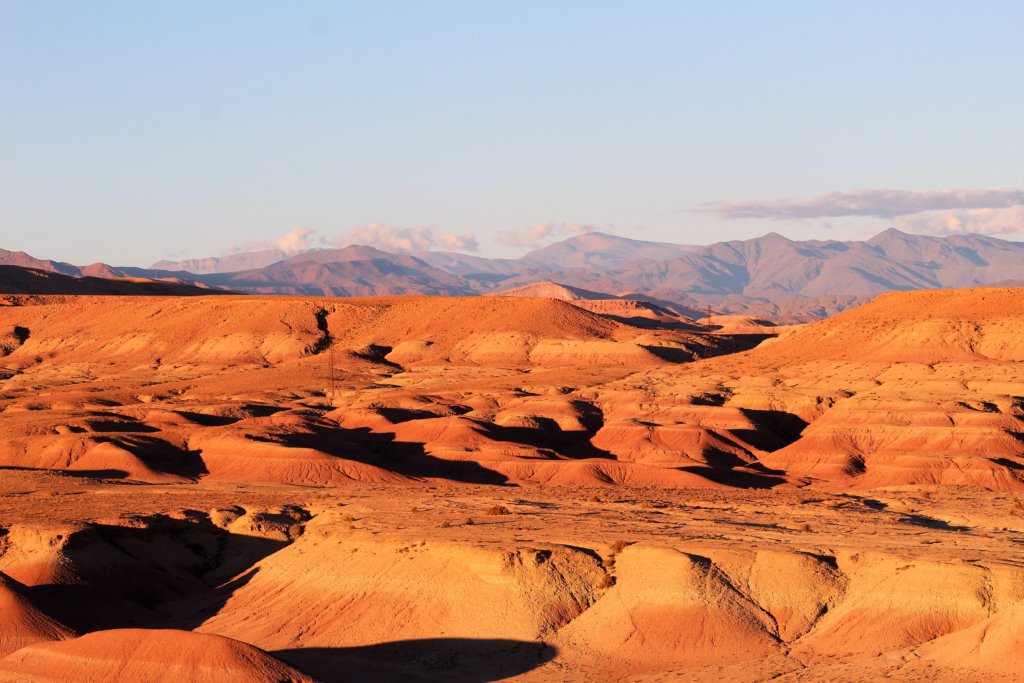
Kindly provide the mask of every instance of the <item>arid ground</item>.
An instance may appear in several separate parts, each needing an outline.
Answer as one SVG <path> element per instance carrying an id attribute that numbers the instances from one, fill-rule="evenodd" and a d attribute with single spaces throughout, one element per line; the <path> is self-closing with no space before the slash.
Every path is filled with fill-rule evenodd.
<path id="1" fill-rule="evenodd" d="M 580 307 L 554 299 L 497 297 L 341 299 L 237 296 L 155 297 L 10 295 L 0 299 L 0 679 L 4 681 L 653 681 L 1019 680 L 1024 643 L 1024 289 L 990 289 L 891 293 L 828 320 L 784 329 L 743 317 L 683 324 L 629 302 Z"/>

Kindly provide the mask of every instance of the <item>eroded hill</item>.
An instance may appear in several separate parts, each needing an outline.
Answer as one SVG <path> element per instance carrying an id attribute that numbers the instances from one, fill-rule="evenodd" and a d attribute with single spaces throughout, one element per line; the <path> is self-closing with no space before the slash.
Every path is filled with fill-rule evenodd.
<path id="1" fill-rule="evenodd" d="M 830 320 L 789 330 L 750 349 L 765 337 L 647 328 L 561 301 L 526 298 L 7 297 L 0 315 L 0 678 L 38 680 L 212 680 L 226 670 L 237 680 L 485 681 L 662 680 L 1015 680 L 1024 605 L 1024 380 L 1019 346 L 1024 320 L 1018 289 L 893 294 Z"/>

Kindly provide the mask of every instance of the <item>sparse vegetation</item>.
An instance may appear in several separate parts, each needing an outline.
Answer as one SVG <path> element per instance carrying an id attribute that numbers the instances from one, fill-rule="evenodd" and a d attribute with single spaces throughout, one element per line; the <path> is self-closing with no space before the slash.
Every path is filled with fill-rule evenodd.
<path id="1" fill-rule="evenodd" d="M 503 505 L 493 505 L 485 510 L 484 514 L 489 516 L 493 516 L 508 515 L 512 514 L 510 510 Z"/>

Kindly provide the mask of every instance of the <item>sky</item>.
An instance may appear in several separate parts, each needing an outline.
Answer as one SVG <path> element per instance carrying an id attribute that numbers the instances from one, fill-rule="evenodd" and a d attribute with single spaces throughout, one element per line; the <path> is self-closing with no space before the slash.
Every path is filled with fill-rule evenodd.
<path id="1" fill-rule="evenodd" d="M 357 241 L 395 250 L 460 249 L 488 256 L 514 256 L 548 242 L 593 229 L 639 239 L 699 244 L 778 232 L 794 239 L 860 239 L 891 226 L 918 233 L 978 232 L 1024 240 L 1024 1 L 826 2 L 476 0 L 472 1 L 0 0 L 0 247 L 79 264 L 147 265 L 158 259 L 200 257 L 271 246 L 291 250 Z"/>

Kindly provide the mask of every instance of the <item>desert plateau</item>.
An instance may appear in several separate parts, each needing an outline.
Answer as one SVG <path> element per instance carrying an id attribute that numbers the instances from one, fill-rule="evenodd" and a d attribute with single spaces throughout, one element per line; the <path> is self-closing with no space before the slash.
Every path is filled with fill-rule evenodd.
<path id="1" fill-rule="evenodd" d="M 635 320 L 557 299 L 514 296 L 329 298 L 238 296 L 4 295 L 0 318 L 0 679 L 12 681 L 606 681 L 1015 680 L 1024 645 L 1024 309 L 1018 288 L 893 292 L 827 320 L 775 330 L 751 320 L 666 322 L 662 311 Z"/>
<path id="2" fill-rule="evenodd" d="M 0 683 L 1024 683 L 1024 4 L 1021 0 L 864 2 L 829 0 L 0 0 Z"/>

